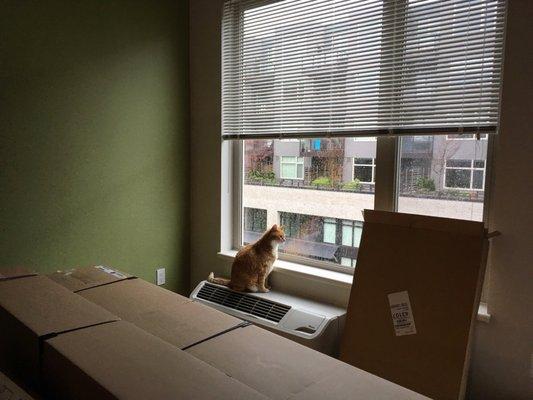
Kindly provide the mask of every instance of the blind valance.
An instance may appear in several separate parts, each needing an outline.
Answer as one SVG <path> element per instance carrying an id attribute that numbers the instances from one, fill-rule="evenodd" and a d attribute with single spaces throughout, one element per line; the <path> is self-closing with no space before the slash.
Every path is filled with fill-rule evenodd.
<path id="1" fill-rule="evenodd" d="M 284 0 L 280 1 L 230 0 L 224 4 L 222 66 L 222 134 L 224 138 L 258 138 L 405 134 L 409 135 L 471 132 L 496 133 L 498 124 L 504 33 L 505 0 Z"/>

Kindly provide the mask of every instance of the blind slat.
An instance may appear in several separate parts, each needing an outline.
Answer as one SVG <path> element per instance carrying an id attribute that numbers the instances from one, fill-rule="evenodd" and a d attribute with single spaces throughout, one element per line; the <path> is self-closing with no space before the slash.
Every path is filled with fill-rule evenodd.
<path id="1" fill-rule="evenodd" d="M 225 139 L 252 137 L 298 137 L 401 134 L 430 134 L 472 132 L 496 133 L 498 125 L 504 33 L 505 0 L 278 0 L 228 0 L 224 6 L 223 28 L 222 103 L 222 134 Z"/>

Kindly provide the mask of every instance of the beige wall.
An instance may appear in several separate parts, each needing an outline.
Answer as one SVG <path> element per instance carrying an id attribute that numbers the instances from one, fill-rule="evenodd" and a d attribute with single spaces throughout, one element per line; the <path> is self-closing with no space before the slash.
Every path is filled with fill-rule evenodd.
<path id="1" fill-rule="evenodd" d="M 509 0 L 508 11 L 501 126 L 500 135 L 496 138 L 493 188 L 491 200 L 489 222 L 491 230 L 499 230 L 503 235 L 492 240 L 490 260 L 490 277 L 487 297 L 492 318 L 489 324 L 478 324 L 470 376 L 470 393 L 472 399 L 533 399 L 533 240 L 532 236 L 533 216 L 533 177 L 532 170 L 533 148 L 533 76 L 532 72 L 533 58 L 533 0 Z"/>
<path id="2" fill-rule="evenodd" d="M 531 363 L 533 339 L 533 325 L 531 308 L 533 303 L 532 243 L 531 228 L 533 221 L 531 210 L 533 185 L 532 186 L 531 160 L 533 153 L 533 135 L 528 132 L 533 124 L 533 112 L 531 98 L 533 91 L 533 78 L 531 71 L 533 48 L 533 0 L 510 0 L 509 8 L 501 134 L 496 141 L 496 158 L 490 221 L 491 229 L 499 229 L 504 235 L 493 240 L 490 262 L 491 266 L 488 299 L 492 320 L 488 323 L 477 323 L 469 387 L 469 399 L 524 399 L 533 397 Z M 195 0 L 190 2 L 190 73 L 191 95 L 191 183 L 191 286 L 195 285 L 212 270 L 221 273 L 229 272 L 229 263 L 216 255 L 220 246 L 220 136 L 220 25 L 222 0 Z M 347 302 L 348 290 L 341 287 L 314 281 L 304 288 L 298 287 L 304 292 L 316 294 L 340 304 Z M 273 284 L 287 288 L 296 287 L 301 280 L 288 274 L 274 273 Z"/>

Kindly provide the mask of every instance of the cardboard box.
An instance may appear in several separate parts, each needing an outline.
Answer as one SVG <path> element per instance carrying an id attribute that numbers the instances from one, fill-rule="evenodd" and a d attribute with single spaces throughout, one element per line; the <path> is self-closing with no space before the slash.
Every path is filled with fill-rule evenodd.
<path id="1" fill-rule="evenodd" d="M 24 267 L 6 267 L 8 268 L 4 268 L 0 269 L 0 281 L 12 279 L 15 279 L 24 277 L 37 275 L 36 273 Z"/>
<path id="2" fill-rule="evenodd" d="M 130 322 L 144 330 L 170 343 L 179 348 L 184 348 L 242 324 L 243 321 L 193 301 L 185 297 L 152 284 L 140 279 L 129 279 L 106 285 L 96 287 L 78 292 L 78 294 L 108 310 L 122 319 Z"/>
<path id="3" fill-rule="evenodd" d="M 396 400 L 407 399 L 427 399 L 427 398 L 395 384 L 348 365 L 330 357 L 255 326 L 249 326 L 236 329 L 189 348 L 187 352 L 219 369 L 226 374 L 240 381 L 272 399 L 349 399 L 353 400 L 384 399 Z"/>
<path id="4" fill-rule="evenodd" d="M 88 267 L 84 267 L 55 272 L 46 276 L 70 290 L 76 292 L 91 288 L 116 282 L 123 280 L 135 278 L 134 276 L 105 266 L 92 266 Z"/>
<path id="5" fill-rule="evenodd" d="M 266 399 L 261 394 L 215 369 L 181 350 L 125 321 L 120 321 L 62 334 L 48 340 L 44 343 L 43 360 L 43 372 L 46 390 L 53 398 L 66 399 L 119 399 L 138 400 L 155 399 L 161 400 L 170 399 Z"/>
<path id="6" fill-rule="evenodd" d="M 341 360 L 435 399 L 456 399 L 463 398 L 468 367 L 470 342 L 479 302 L 488 246 L 483 223 L 417 215 L 365 210 L 365 219 L 349 304 L 341 351 Z"/>
<path id="7" fill-rule="evenodd" d="M 19 386 L 0 371 L 0 400 L 35 400 L 35 398 L 31 396 Z"/>
<path id="8" fill-rule="evenodd" d="M 39 365 L 40 343 L 43 338 L 49 337 L 66 331 L 117 320 L 118 318 L 102 308 L 62 287 L 44 276 L 27 276 L 15 278 L 12 274 L 9 279 L 0 280 L 0 368 L 33 387 L 37 386 L 39 381 Z"/>

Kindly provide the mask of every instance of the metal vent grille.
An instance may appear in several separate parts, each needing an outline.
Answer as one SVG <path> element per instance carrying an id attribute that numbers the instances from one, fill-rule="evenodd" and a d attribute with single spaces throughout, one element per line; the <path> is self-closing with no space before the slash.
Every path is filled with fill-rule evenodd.
<path id="1" fill-rule="evenodd" d="M 253 315 L 262 318 L 278 323 L 287 313 L 291 307 L 268 300 L 256 297 L 248 294 L 235 292 L 227 288 L 214 285 L 206 282 L 202 287 L 197 294 L 198 298 L 205 300 Z"/>

